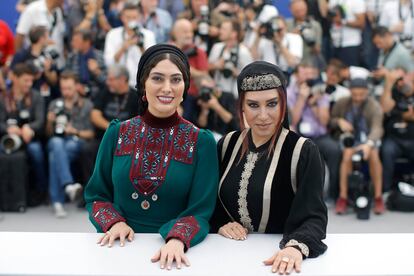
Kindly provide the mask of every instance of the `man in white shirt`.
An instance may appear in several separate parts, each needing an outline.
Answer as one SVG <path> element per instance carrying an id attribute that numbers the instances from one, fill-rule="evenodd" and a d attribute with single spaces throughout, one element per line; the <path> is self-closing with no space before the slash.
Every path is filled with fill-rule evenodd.
<path id="1" fill-rule="evenodd" d="M 257 39 L 252 49 L 252 54 L 255 59 L 269 62 L 278 65 L 284 72 L 290 72 L 301 62 L 303 54 L 303 41 L 301 36 L 297 34 L 287 32 L 287 28 L 286 23 L 283 17 L 277 17 L 270 19 L 265 35 Z"/>
<path id="2" fill-rule="evenodd" d="M 28 35 L 31 28 L 35 26 L 44 26 L 48 29 L 50 38 L 54 44 L 50 46 L 54 48 L 59 53 L 59 57 L 57 60 L 57 65 L 59 69 L 63 68 L 65 63 L 64 56 L 64 39 L 65 27 L 61 8 L 63 5 L 64 0 L 38 0 L 28 5 L 21 15 L 18 22 L 16 30 L 15 46 L 17 50 L 29 45 Z"/>
<path id="3" fill-rule="evenodd" d="M 396 40 L 400 40 L 401 43 L 408 49 L 412 51 L 414 42 L 413 38 L 414 30 L 414 6 L 412 0 L 396 0 L 394 1 L 390 1 L 384 4 L 383 9 L 380 15 L 379 21 L 379 25 L 388 27 L 393 34 Z"/>
<path id="4" fill-rule="evenodd" d="M 241 40 L 241 27 L 237 20 L 224 20 L 220 26 L 219 37 L 221 42 L 214 44 L 209 56 L 209 71 L 214 72 L 214 81 L 224 93 L 233 93 L 234 97 L 238 99 L 237 86 L 237 81 L 236 79 L 242 68 L 253 61 L 252 57 L 248 48 L 240 42 Z"/>
<path id="5" fill-rule="evenodd" d="M 360 66 L 360 46 L 362 42 L 361 36 L 365 23 L 365 16 L 366 8 L 365 1 L 357 0 L 331 0 L 329 3 L 329 15 L 332 21 L 331 30 L 331 37 L 333 45 L 333 57 L 340 59 L 343 62 L 349 65 Z"/>
<path id="6" fill-rule="evenodd" d="M 124 26 L 115 28 L 108 32 L 105 43 L 104 53 L 104 57 L 106 65 L 109 66 L 113 64 L 121 64 L 127 67 L 130 75 L 129 82 L 130 86 L 135 86 L 137 70 L 138 64 L 142 54 L 146 49 L 155 44 L 155 37 L 154 33 L 140 26 L 139 21 L 139 13 L 138 8 L 135 4 L 126 3 L 121 13 L 121 20 Z"/>

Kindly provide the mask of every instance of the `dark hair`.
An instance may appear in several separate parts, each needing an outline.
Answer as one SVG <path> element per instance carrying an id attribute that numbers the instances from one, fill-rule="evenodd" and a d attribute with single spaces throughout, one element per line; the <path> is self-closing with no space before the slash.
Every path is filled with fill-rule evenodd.
<path id="1" fill-rule="evenodd" d="M 267 158 L 269 158 L 275 149 L 275 143 L 280 132 L 282 128 L 285 115 L 287 111 L 287 103 L 286 92 L 282 86 L 278 88 L 274 88 L 278 91 L 279 101 L 280 110 L 279 119 L 276 125 L 276 130 L 271 139 L 271 143 L 269 145 Z M 238 105 L 238 111 L 240 127 L 241 131 L 245 129 L 244 121 L 243 108 L 243 104 L 245 97 L 246 92 L 242 92 L 239 94 Z M 248 137 L 246 136 L 243 141 L 242 145 L 242 149 L 239 161 L 239 163 L 248 150 Z M 256 91 L 252 93 L 260 93 L 260 91 Z"/>
<path id="2" fill-rule="evenodd" d="M 187 88 L 190 81 L 190 74 L 189 70 L 181 58 L 179 58 L 176 54 L 168 52 L 170 53 L 163 53 L 155 56 L 148 61 L 143 68 L 143 71 L 140 78 L 137 82 L 138 82 L 136 86 L 138 93 L 138 102 L 140 109 L 138 112 L 139 115 L 143 115 L 148 107 L 148 103 L 141 98 L 145 95 L 145 83 L 148 78 L 151 71 L 160 61 L 166 60 L 170 61 L 178 67 L 183 76 L 184 81 Z M 185 88 L 183 97 L 185 99 L 188 89 Z"/>
<path id="3" fill-rule="evenodd" d="M 237 32 L 237 38 L 238 42 L 242 42 L 244 35 L 244 33 L 242 27 L 240 23 L 237 19 L 226 19 L 221 22 L 220 26 L 225 23 L 230 22 L 232 27 L 232 30 L 236 32 Z"/>
<path id="4" fill-rule="evenodd" d="M 73 71 L 69 70 L 64 70 L 60 75 L 60 80 L 65 80 L 70 79 L 74 80 L 75 83 L 79 83 L 79 78 L 78 74 Z"/>
<path id="5" fill-rule="evenodd" d="M 123 7 L 121 11 L 121 13 L 122 13 L 127 10 L 137 10 L 135 11 L 139 12 L 139 6 L 137 4 L 129 2 L 126 2 Z"/>
<path id="6" fill-rule="evenodd" d="M 379 26 L 375 28 L 374 28 L 372 32 L 372 38 L 377 37 L 375 36 L 384 37 L 388 35 L 391 35 L 391 33 L 387 27 L 383 26 Z"/>
<path id="7" fill-rule="evenodd" d="M 331 68 L 334 72 L 335 75 L 340 76 L 340 70 L 345 69 L 348 67 L 347 65 L 338 59 L 331 59 L 328 64 L 326 69 Z"/>
<path id="8" fill-rule="evenodd" d="M 25 63 L 16 63 L 12 68 L 12 72 L 15 76 L 19 77 L 25 74 L 31 75 L 34 76 L 35 74 L 35 73 L 33 69 L 29 64 Z"/>
<path id="9" fill-rule="evenodd" d="M 82 40 L 87 41 L 93 42 L 91 41 L 93 41 L 93 37 L 91 31 L 86 29 L 77 29 L 73 32 L 72 37 L 75 35 L 80 35 L 82 39 Z"/>
<path id="10" fill-rule="evenodd" d="M 48 32 L 48 29 L 44 26 L 35 26 L 31 28 L 29 32 L 29 39 L 32 44 L 33 44 L 37 43 L 40 39 L 42 37 Z"/>

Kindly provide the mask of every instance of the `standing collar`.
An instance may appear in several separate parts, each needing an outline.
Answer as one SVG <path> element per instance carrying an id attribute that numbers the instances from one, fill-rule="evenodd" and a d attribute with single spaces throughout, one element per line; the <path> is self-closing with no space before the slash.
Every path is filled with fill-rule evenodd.
<path id="1" fill-rule="evenodd" d="M 168 128 L 178 124 L 179 119 L 180 117 L 176 111 L 173 115 L 172 115 L 166 118 L 160 118 L 153 115 L 147 110 L 143 116 L 142 117 L 145 123 L 154 128 Z"/>

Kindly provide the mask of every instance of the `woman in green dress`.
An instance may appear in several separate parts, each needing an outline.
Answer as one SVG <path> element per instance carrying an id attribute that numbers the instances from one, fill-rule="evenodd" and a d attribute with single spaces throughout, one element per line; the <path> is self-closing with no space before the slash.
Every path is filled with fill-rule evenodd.
<path id="1" fill-rule="evenodd" d="M 123 122 L 115 120 L 111 122 L 100 145 L 94 172 L 85 190 L 85 198 L 91 221 L 99 232 L 105 233 L 97 242 L 102 245 L 112 246 L 117 238 L 123 247 L 126 240 L 132 241 L 135 233 L 160 233 L 166 242 L 152 259 L 153 263 L 159 260 L 161 268 L 171 269 L 174 260 L 178 269 L 182 263 L 189 265 L 184 252 L 204 239 L 209 231 L 209 220 L 215 205 L 218 181 L 218 166 L 215 140 L 210 132 L 199 129 L 178 115 L 177 108 L 184 99 L 189 87 L 190 73 L 187 57 L 175 46 L 160 43 L 148 49 L 141 58 L 138 66 L 137 85 L 141 109 L 138 116 Z"/>

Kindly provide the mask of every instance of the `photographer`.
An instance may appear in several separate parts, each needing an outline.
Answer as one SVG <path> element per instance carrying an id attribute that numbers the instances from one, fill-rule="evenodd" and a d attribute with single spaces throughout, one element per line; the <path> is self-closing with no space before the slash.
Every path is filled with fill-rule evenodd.
<path id="1" fill-rule="evenodd" d="M 47 185 L 46 168 L 44 159 L 43 148 L 39 138 L 42 137 L 44 129 L 44 103 L 43 99 L 38 92 L 32 89 L 34 77 L 34 73 L 28 64 L 21 63 L 16 65 L 12 68 L 11 75 L 12 84 L 10 89 L 2 91 L 0 95 L 0 122 L 1 152 L 8 154 L 13 154 L 22 150 L 26 150 L 35 176 L 35 187 L 30 187 L 31 191 L 31 196 L 29 199 L 29 205 L 36 205 L 46 199 Z M 19 177 L 20 184 L 25 184 L 24 171 L 19 175 L 9 175 L 17 182 Z M 3 156 L 1 161 L 7 160 L 7 156 Z M 16 162 L 16 167 L 19 167 L 21 163 Z M 8 136 L 9 142 L 6 141 Z M 25 168 L 28 165 L 24 164 Z"/>
<path id="2" fill-rule="evenodd" d="M 393 186 L 393 180 L 395 164 L 396 159 L 400 157 L 407 157 L 412 163 L 414 160 L 414 84 L 414 73 L 407 73 L 400 69 L 388 72 L 386 75 L 384 91 L 380 99 L 381 105 L 385 114 L 384 124 L 385 130 L 385 136 L 381 150 L 381 154 L 384 166 L 387 169 L 383 171 L 384 191 L 389 191 Z"/>
<path id="3" fill-rule="evenodd" d="M 393 36 L 387 27 L 379 26 L 373 30 L 373 41 L 377 48 L 380 49 L 380 55 L 378 60 L 377 69 L 373 71 L 372 75 L 376 82 L 376 83 L 381 84 L 388 71 L 389 70 L 400 68 L 404 69 L 406 72 L 410 72 L 414 66 L 412 64 L 413 60 L 409 51 L 397 40 Z M 380 90 L 376 94 L 382 95 L 382 85 L 381 85 Z"/>
<path id="4" fill-rule="evenodd" d="M 293 18 L 286 20 L 288 32 L 299 34 L 302 38 L 304 43 L 303 49 L 302 62 L 311 62 L 318 65 L 319 70 L 325 68 L 325 61 L 321 54 L 322 34 L 322 29 L 320 24 L 315 20 L 307 15 L 308 11 L 308 7 L 305 0 L 294 0 L 290 2 L 290 10 L 293 16 Z"/>
<path id="5" fill-rule="evenodd" d="M 363 29 L 365 25 L 365 11 L 366 13 L 365 1 L 355 0 L 331 0 L 329 3 L 329 7 L 328 16 L 331 22 L 331 30 L 330 30 L 333 47 L 333 57 L 339 59 L 343 62 L 349 65 L 360 66 L 360 48 L 362 41 L 361 37 Z"/>
<path id="6" fill-rule="evenodd" d="M 337 130 L 352 137 L 351 142 L 343 142 L 344 146 L 340 168 L 340 194 L 336 204 L 336 214 L 345 214 L 348 202 L 348 178 L 352 169 L 352 158 L 355 153 L 362 152 L 363 159 L 367 161 L 369 166 L 369 172 L 374 188 L 374 213 L 379 214 L 384 213 L 385 209 L 382 197 L 382 165 L 379 156 L 379 146 L 383 131 L 382 123 L 383 121 L 383 113 L 379 104 L 374 98 L 368 96 L 368 85 L 366 80 L 362 79 L 352 79 L 350 85 L 351 93 L 351 97 L 342 98 L 336 102 L 332 109 L 330 125 L 332 130 Z"/>
<path id="7" fill-rule="evenodd" d="M 301 62 L 303 53 L 303 41 L 300 35 L 287 32 L 286 22 L 283 17 L 275 17 L 270 20 L 260 28 L 259 32 L 260 36 L 256 40 L 252 48 L 252 52 L 253 58 L 269 62 L 278 65 L 288 76 L 294 68 Z"/>
<path id="8" fill-rule="evenodd" d="M 91 140 L 94 136 L 93 127 L 90 118 L 90 114 L 93 106 L 89 99 L 80 97 L 77 90 L 79 83 L 77 75 L 69 71 L 65 71 L 61 73 L 60 82 L 60 86 L 62 97 L 51 102 L 48 109 L 46 130 L 49 137 L 51 137 L 48 142 L 49 166 L 49 187 L 50 197 L 56 217 L 61 218 L 66 216 L 67 214 L 63 207 L 65 200 L 65 193 L 72 202 L 77 199 L 80 194 L 82 187 L 79 183 L 75 183 L 71 170 L 71 162 L 77 159 L 86 140 Z"/>
<path id="9" fill-rule="evenodd" d="M 210 76 L 203 76 L 196 80 L 199 88 L 200 95 L 198 100 L 198 104 L 200 107 L 200 111 L 198 117 L 198 126 L 212 131 L 218 135 L 215 136 L 220 137 L 230 132 L 231 131 L 239 129 L 236 114 L 236 101 L 233 95 L 229 93 L 224 93 L 219 89 Z"/>
<path id="10" fill-rule="evenodd" d="M 53 48 L 49 48 L 49 34 L 47 28 L 43 26 L 35 26 L 30 29 L 29 38 L 31 43 L 30 47 L 21 49 L 15 54 L 10 67 L 12 68 L 19 63 L 27 63 L 31 65 L 36 72 L 35 80 L 33 84 L 33 88 L 39 91 L 43 97 L 49 97 L 51 94 L 51 89 L 57 85 L 58 77 L 58 69 L 56 63 L 56 61 L 59 55 Z"/>
<path id="11" fill-rule="evenodd" d="M 73 33 L 71 44 L 72 44 L 72 50 L 67 60 L 66 69 L 75 72 L 79 73 L 80 82 L 86 87 L 86 90 L 90 92 L 85 96 L 90 96 L 92 99 L 96 97 L 105 85 L 106 77 L 106 68 L 102 52 L 94 48 L 92 42 L 92 35 L 89 30 L 79 29 Z"/>
<path id="12" fill-rule="evenodd" d="M 208 75 L 208 58 L 206 52 L 194 44 L 193 41 L 194 34 L 192 25 L 190 21 L 186 19 L 178 19 L 174 24 L 172 29 L 171 36 L 172 42 L 187 55 L 190 66 L 191 77 L 190 80 L 190 85 L 187 96 L 182 104 L 183 106 L 183 117 L 191 122 L 196 123 L 197 121 L 197 116 L 196 111 L 198 107 L 197 102 L 199 93 L 194 81 L 197 78 Z"/>
<path id="13" fill-rule="evenodd" d="M 168 41 L 173 22 L 171 16 L 169 12 L 158 7 L 158 0 L 140 0 L 139 5 L 139 10 L 141 14 L 140 19 L 141 25 L 145 28 L 151 31 L 155 34 L 156 39 L 156 43 L 164 43 Z"/>
<path id="14" fill-rule="evenodd" d="M 138 6 L 130 3 L 125 3 L 125 4 L 121 12 L 121 20 L 124 26 L 115 28 L 108 32 L 105 43 L 104 56 L 106 65 L 109 66 L 115 63 L 123 65 L 127 67 L 130 74 L 129 83 L 131 87 L 135 86 L 137 70 L 139 61 L 142 54 L 146 49 L 155 44 L 155 37 L 154 33 L 142 27 L 139 22 L 140 16 L 138 9 Z"/>
<path id="15" fill-rule="evenodd" d="M 236 79 L 241 69 L 252 61 L 252 57 L 248 48 L 241 43 L 242 39 L 242 32 L 240 24 L 237 20 L 225 20 L 220 27 L 220 37 L 221 42 L 214 44 L 209 56 L 209 71 L 214 74 L 214 80 L 218 86 L 220 86 L 223 92 L 233 94 L 236 99 L 238 96 Z"/>
<path id="16" fill-rule="evenodd" d="M 327 126 L 329 121 L 330 114 L 329 96 L 325 91 L 327 86 L 319 78 L 318 69 L 313 65 L 302 63 L 296 68 L 295 72 L 292 76 L 287 91 L 287 104 L 289 112 L 291 115 L 291 125 L 294 130 L 305 137 L 311 138 L 313 142 L 317 145 L 329 169 L 329 196 L 334 199 L 337 197 L 337 192 L 339 172 L 339 166 L 341 158 L 341 151 L 337 142 L 330 137 Z"/>

